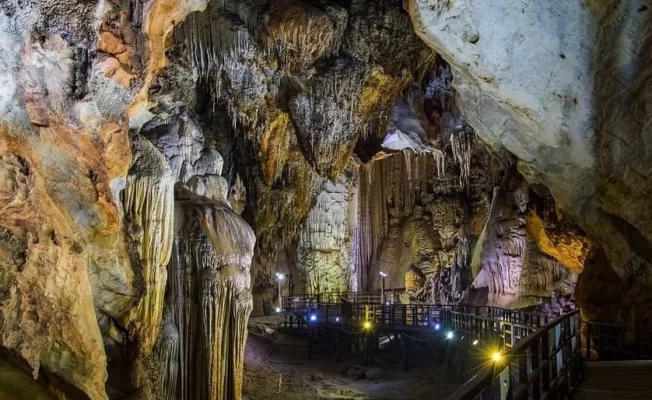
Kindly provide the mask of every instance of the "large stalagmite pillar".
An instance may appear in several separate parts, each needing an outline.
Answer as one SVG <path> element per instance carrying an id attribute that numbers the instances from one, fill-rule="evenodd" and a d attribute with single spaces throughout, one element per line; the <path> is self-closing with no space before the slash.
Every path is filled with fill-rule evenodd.
<path id="1" fill-rule="evenodd" d="M 240 399 L 242 395 L 242 378 L 248 319 L 252 309 L 252 301 L 250 287 L 250 267 L 256 238 L 250 226 L 225 203 L 211 200 L 184 191 L 177 194 L 176 230 L 173 256 L 168 267 L 170 278 L 166 299 L 166 314 L 170 314 L 169 327 L 161 332 L 157 349 L 165 381 L 160 398 L 169 399 Z"/>

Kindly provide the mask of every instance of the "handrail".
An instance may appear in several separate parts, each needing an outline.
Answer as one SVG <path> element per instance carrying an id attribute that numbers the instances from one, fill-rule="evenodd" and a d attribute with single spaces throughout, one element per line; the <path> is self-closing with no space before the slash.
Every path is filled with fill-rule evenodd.
<path id="1" fill-rule="evenodd" d="M 506 360 L 504 367 L 495 363 L 489 364 L 446 399 L 449 400 L 472 400 L 483 394 L 489 395 L 496 390 L 506 395 L 500 398 L 513 399 L 530 398 L 534 399 L 563 397 L 569 393 L 571 388 L 577 385 L 580 375 L 581 349 L 579 309 L 555 319 L 521 340 L 500 358 Z M 508 377 L 502 385 L 494 385 L 495 378 L 506 372 Z"/>
<path id="2" fill-rule="evenodd" d="M 610 323 L 583 321 L 586 339 L 585 343 L 584 354 L 587 360 L 595 359 L 604 361 L 652 359 L 652 332 L 646 331 L 641 329 L 635 330 L 623 326 Z"/>

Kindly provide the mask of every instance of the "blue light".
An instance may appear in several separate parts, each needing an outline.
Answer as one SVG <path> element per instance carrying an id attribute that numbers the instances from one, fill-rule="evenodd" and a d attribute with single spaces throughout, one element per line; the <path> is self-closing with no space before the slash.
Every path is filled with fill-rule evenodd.
<path id="1" fill-rule="evenodd" d="M 435 324 L 435 329 L 438 330 L 440 329 L 440 324 Z"/>
<path id="2" fill-rule="evenodd" d="M 340 321 L 340 317 L 336 317 L 336 322 L 339 322 Z"/>
<path id="3" fill-rule="evenodd" d="M 311 314 L 313 315 L 310 315 L 310 321 L 314 322 L 315 321 L 317 320 L 317 316 L 315 314 Z"/>

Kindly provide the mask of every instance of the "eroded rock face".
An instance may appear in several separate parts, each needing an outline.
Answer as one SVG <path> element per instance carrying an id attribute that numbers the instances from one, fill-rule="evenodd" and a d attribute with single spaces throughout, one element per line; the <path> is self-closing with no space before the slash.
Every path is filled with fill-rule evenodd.
<path id="1" fill-rule="evenodd" d="M 188 179 L 150 141 L 134 133 L 130 141 L 128 126 L 138 127 L 152 115 L 147 112 L 150 84 L 165 64 L 165 45 L 174 25 L 182 21 L 187 14 L 206 5 L 202 2 L 150 1 L 144 9 L 142 3 L 45 1 L 29 3 L 3 2 L 0 14 L 0 171 L 0 251 L 3 256 L 0 265 L 0 352 L 35 378 L 46 376 L 49 384 L 34 380 L 34 393 L 97 399 L 106 398 L 107 356 L 126 374 L 124 395 L 135 392 L 142 398 L 155 395 L 151 385 L 159 373 L 151 368 L 151 354 L 162 326 L 168 327 L 167 318 L 162 322 L 167 266 L 172 247 L 174 212 L 174 185 L 178 180 L 206 199 L 225 201 L 229 187 L 221 176 L 220 154 L 207 147 L 183 160 L 195 169 L 186 172 Z M 249 230 L 245 237 L 232 237 L 249 243 L 240 262 L 234 302 L 223 307 L 226 313 L 240 303 L 244 304 L 237 313 L 240 322 L 248 318 L 248 266 L 254 241 Z M 242 328 L 224 340 L 229 347 L 245 346 Z M 237 378 L 224 390 L 215 389 L 213 398 L 239 392 Z M 209 243 L 219 256 L 230 252 L 214 239 Z M 232 363 L 236 376 L 242 357 L 236 350 Z M 231 193 L 233 198 L 244 198 L 242 190 Z M 210 231 L 213 239 L 226 233 Z"/>
<path id="2" fill-rule="evenodd" d="M 520 159 L 519 168 L 529 180 L 543 183 L 572 218 L 602 245 L 618 276 L 630 282 L 632 296 L 651 284 L 641 271 L 648 271 L 652 222 L 647 205 L 651 186 L 647 180 L 652 163 L 648 155 L 650 133 L 649 114 L 643 111 L 649 104 L 649 96 L 645 96 L 651 54 L 650 39 L 642 27 L 650 25 L 650 8 L 637 1 L 580 1 L 551 4 L 539 2 L 522 5 L 509 1 L 414 1 L 407 3 L 417 34 L 451 64 L 463 116 L 482 138 L 495 148 L 504 147 Z M 635 312 L 634 319 L 645 320 L 646 309 Z"/>
<path id="3" fill-rule="evenodd" d="M 343 176 L 336 183 L 326 182 L 322 190 L 318 196 L 316 205 L 312 208 L 304 224 L 300 230 L 297 253 L 298 257 L 298 265 L 302 267 L 305 280 L 309 293 L 340 292 L 347 292 L 351 284 L 351 266 L 352 240 L 351 221 L 356 215 L 350 215 L 356 195 L 356 189 L 357 180 Z"/>

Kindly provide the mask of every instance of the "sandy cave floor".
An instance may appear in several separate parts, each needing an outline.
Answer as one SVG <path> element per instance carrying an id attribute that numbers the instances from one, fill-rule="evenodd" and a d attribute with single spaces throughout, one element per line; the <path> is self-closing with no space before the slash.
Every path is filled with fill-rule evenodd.
<path id="1" fill-rule="evenodd" d="M 413 360 L 416 365 L 406 372 L 402 369 L 394 356 L 394 361 L 388 361 L 393 355 L 376 357 L 372 367 L 382 370 L 386 376 L 375 380 L 353 378 L 345 375 L 346 369 L 363 365 L 363 357 L 345 357 L 341 362 L 337 362 L 334 356 L 317 351 L 308 359 L 308 339 L 275 332 L 272 336 L 250 328 L 245 357 L 244 400 L 255 400 L 280 399 L 286 400 L 305 399 L 420 399 L 436 400 L 443 399 L 461 385 L 462 381 L 449 368 L 426 361 Z M 274 327 L 279 321 L 275 316 L 264 318 L 252 318 L 252 323 Z M 417 356 L 427 356 L 422 348 Z"/>

